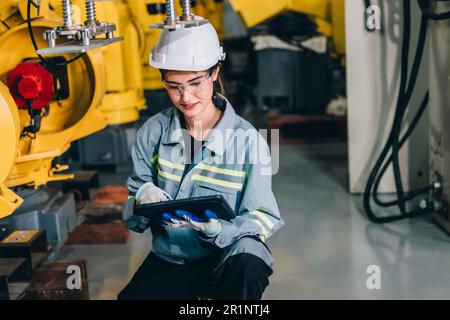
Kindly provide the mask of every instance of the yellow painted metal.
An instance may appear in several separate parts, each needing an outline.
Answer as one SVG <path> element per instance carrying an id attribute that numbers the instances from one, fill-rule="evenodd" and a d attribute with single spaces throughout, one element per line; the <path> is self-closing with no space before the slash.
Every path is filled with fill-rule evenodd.
<path id="1" fill-rule="evenodd" d="M 17 230 L 13 232 L 5 238 L 4 239 L 0 241 L 1 244 L 25 244 L 29 242 L 35 235 L 39 233 L 40 230 L 35 229 L 33 230 Z"/>
<path id="2" fill-rule="evenodd" d="M 312 17 L 318 26 L 318 31 L 332 39 L 333 47 L 336 52 L 341 55 L 345 54 L 345 29 L 344 22 L 345 0 L 261 0 L 257 1 L 251 0 L 229 0 L 233 8 L 240 16 L 247 27 L 251 28 L 283 12 L 292 11 L 306 14 Z"/>
<path id="3" fill-rule="evenodd" d="M 125 37 L 123 41 L 101 48 L 105 58 L 107 79 L 106 86 L 106 94 L 102 100 L 100 107 L 100 111 L 105 115 L 109 125 L 117 125 L 132 122 L 139 119 L 139 111 L 146 107 L 143 89 L 143 80 L 140 55 L 140 39 L 136 24 L 132 17 L 130 8 L 125 0 L 115 0 L 107 2 L 96 2 L 96 16 L 98 21 L 107 21 L 116 24 L 117 28 L 115 35 Z M 72 0 L 72 5 L 76 14 L 74 16 L 74 21 L 80 23 L 86 21 L 85 12 L 85 0 Z"/>
<path id="4" fill-rule="evenodd" d="M 330 20 L 331 12 L 331 3 L 335 0 L 292 0 L 287 2 L 287 6 L 288 10 L 299 12 L 319 18 L 328 21 Z"/>
<path id="5" fill-rule="evenodd" d="M 332 38 L 334 39 L 333 43 L 335 47 L 334 50 L 340 55 L 345 56 L 346 50 L 345 22 L 345 0 L 332 0 L 332 33 L 333 33 Z"/>
<path id="6" fill-rule="evenodd" d="M 10 95 L 8 89 L 4 84 L 0 82 L 0 135 L 2 143 L 2 157 L 0 163 L 0 219 L 12 214 L 16 208 L 20 206 L 23 201 L 24 200 L 4 185 L 5 179 L 7 179 L 16 158 L 19 141 L 20 131 L 20 125 L 18 112 L 14 101 Z"/>
<path id="7" fill-rule="evenodd" d="M 139 26 L 140 40 L 141 45 L 140 50 L 141 64 L 143 72 L 143 84 L 145 90 L 157 90 L 165 88 L 161 81 L 161 75 L 159 71 L 149 66 L 149 55 L 150 51 L 158 39 L 161 30 L 157 29 L 150 29 L 149 26 L 155 24 L 163 22 L 166 18 L 165 13 L 150 14 L 147 7 L 149 6 L 166 2 L 163 0 L 149 0 L 145 1 L 139 0 L 127 0 L 131 9 L 133 17 Z M 218 32 L 220 37 L 223 35 L 223 3 L 217 3 L 213 0 L 198 0 L 192 10 L 193 13 L 203 17 L 209 19 Z M 181 14 L 180 0 L 175 0 L 177 15 Z"/>
<path id="8" fill-rule="evenodd" d="M 69 147 L 71 142 L 103 129 L 107 124 L 106 119 L 99 108 L 106 91 L 106 68 L 104 56 L 101 50 L 92 50 L 82 58 L 68 65 L 69 99 L 50 103 L 48 116 L 42 118 L 41 129 L 36 135 L 35 139 L 24 137 L 20 139 L 18 146 L 14 163 L 4 183 L 6 187 L 27 186 L 36 188 L 50 181 L 73 178 L 71 174 L 59 174 L 68 167 L 59 165 L 53 166 L 51 161 L 56 157 L 62 155 Z M 5 11 L 15 6 L 14 17 L 8 17 L 8 29 L 0 34 L 0 82 L 5 83 L 9 72 L 18 64 L 27 59 L 37 59 L 29 37 L 24 19 L 22 6 L 25 1 L 17 0 L 1 0 Z M 45 47 L 46 43 L 42 38 L 43 32 L 47 29 L 61 24 L 60 16 L 48 9 L 48 1 L 42 1 L 41 16 L 32 20 L 33 32 L 39 47 Z M 29 116 L 26 110 L 19 110 L 20 132 L 29 122 Z M 63 55 L 68 60 L 75 55 Z M 4 13 L 0 9 L 0 17 Z"/>
<path id="9" fill-rule="evenodd" d="M 245 25 L 250 28 L 257 25 L 282 12 L 286 10 L 288 5 L 288 1 L 284 0 L 262 0 L 258 1 L 250 0 L 229 0 L 233 8 L 240 16 Z"/>

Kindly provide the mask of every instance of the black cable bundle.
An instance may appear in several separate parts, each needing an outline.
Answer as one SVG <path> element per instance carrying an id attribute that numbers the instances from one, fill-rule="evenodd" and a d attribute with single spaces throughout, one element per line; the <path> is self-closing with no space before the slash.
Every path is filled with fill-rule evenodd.
<path id="1" fill-rule="evenodd" d="M 429 98 L 429 93 L 427 92 L 419 108 L 404 135 L 400 138 L 403 120 L 407 112 L 410 100 L 416 84 L 425 46 L 428 26 L 429 15 L 422 10 L 420 33 L 410 76 L 408 79 L 408 57 L 410 44 L 411 28 L 411 5 L 410 0 L 404 0 L 403 3 L 404 18 L 400 88 L 392 127 L 387 141 L 371 172 L 365 189 L 363 202 L 366 213 L 371 221 L 377 223 L 386 223 L 414 217 L 422 215 L 431 212 L 431 208 L 419 208 L 409 212 L 407 211 L 406 206 L 407 202 L 433 189 L 432 185 L 425 186 L 406 195 L 404 191 L 402 181 L 400 169 L 399 154 L 402 147 L 409 138 L 416 127 L 427 106 Z M 378 196 L 378 190 L 381 180 L 390 164 L 393 164 L 395 182 L 397 194 L 397 200 L 388 202 L 381 201 Z M 387 207 L 398 206 L 400 211 L 400 215 L 381 217 L 377 217 L 374 213 L 371 206 L 371 200 L 372 194 L 376 204 L 382 207 Z M 418 0 L 419 4 L 429 6 L 429 0 Z M 391 154 L 387 157 L 390 150 Z"/>

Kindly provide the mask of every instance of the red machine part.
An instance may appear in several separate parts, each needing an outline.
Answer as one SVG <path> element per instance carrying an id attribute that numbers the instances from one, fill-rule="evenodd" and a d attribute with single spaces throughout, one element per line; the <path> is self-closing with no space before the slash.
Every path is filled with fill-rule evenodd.
<path id="1" fill-rule="evenodd" d="M 8 74 L 7 85 L 15 102 L 19 108 L 26 109 L 31 105 L 34 110 L 39 110 L 47 106 L 54 96 L 55 93 L 53 76 L 52 73 L 45 68 L 40 63 L 32 62 L 26 62 L 18 65 Z"/>

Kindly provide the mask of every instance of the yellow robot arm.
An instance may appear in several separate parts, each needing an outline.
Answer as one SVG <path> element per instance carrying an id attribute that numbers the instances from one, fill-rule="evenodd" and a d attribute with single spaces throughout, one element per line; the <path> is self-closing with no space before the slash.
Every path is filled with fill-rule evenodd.
<path id="1" fill-rule="evenodd" d="M 143 79 L 140 52 L 143 44 L 140 38 L 138 28 L 133 18 L 130 7 L 126 1 L 122 0 L 113 0 L 106 2 L 97 2 L 95 10 L 97 21 L 107 21 L 115 24 L 117 28 L 116 35 L 125 38 L 121 42 L 108 46 L 102 48 L 103 55 L 107 66 L 106 71 L 106 93 L 101 102 L 100 111 L 105 115 L 108 125 L 118 125 L 133 122 L 139 120 L 139 111 L 146 107 L 143 91 Z M 74 11 L 74 21 L 79 24 L 86 20 L 85 11 L 85 0 L 72 0 L 72 7 Z"/>
<path id="2" fill-rule="evenodd" d="M 54 158 L 63 154 L 69 147 L 71 142 L 103 129 L 107 123 L 105 117 L 99 110 L 100 103 L 105 94 L 106 68 L 103 55 L 100 50 L 94 50 L 89 52 L 82 58 L 72 63 L 67 66 L 68 98 L 50 101 L 47 114 L 41 116 L 40 130 L 33 136 L 23 135 L 18 144 L 13 165 L 4 181 L 6 187 L 27 186 L 36 188 L 50 181 L 72 178 L 70 174 L 58 174 L 65 166 L 53 166 L 52 162 Z M 23 6 L 26 1 L 11 1 L 1 1 L 4 6 L 0 8 L 0 17 L 5 17 L 2 24 L 5 28 L 0 34 L 0 82 L 6 83 L 11 73 L 17 66 L 27 63 L 39 63 L 28 33 L 26 21 L 26 10 Z M 41 38 L 44 31 L 50 28 L 60 25 L 62 18 L 49 9 L 47 1 L 41 1 L 40 17 L 35 16 L 36 10 L 33 10 L 32 29 L 39 48 L 45 47 L 47 43 Z M 28 110 L 19 107 L 14 104 L 19 117 L 19 129 L 21 133 L 30 123 L 30 115 Z M 73 57 L 73 54 L 58 55 L 68 60 Z"/>
<path id="3" fill-rule="evenodd" d="M 10 95 L 8 89 L 4 84 L 0 82 L 0 134 L 2 141 L 2 157 L 0 161 L 0 219 L 12 214 L 17 207 L 23 202 L 23 199 L 6 187 L 4 183 L 8 176 L 13 166 L 17 154 L 20 132 L 20 125 L 18 112 L 14 101 Z"/>

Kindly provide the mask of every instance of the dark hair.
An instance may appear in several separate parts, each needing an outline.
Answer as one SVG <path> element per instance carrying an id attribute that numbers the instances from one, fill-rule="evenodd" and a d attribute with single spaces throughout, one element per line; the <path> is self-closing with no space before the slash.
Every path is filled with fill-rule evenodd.
<path id="1" fill-rule="evenodd" d="M 218 93 L 222 95 L 225 95 L 227 86 L 225 78 L 222 72 L 222 63 L 218 63 L 206 71 L 209 73 L 207 74 L 211 75 L 215 70 L 215 69 L 219 67 L 219 70 L 217 79 L 214 83 L 214 88 L 213 86 L 214 93 Z M 166 74 L 172 70 L 159 69 L 159 70 L 161 74 L 162 80 L 164 80 Z"/>
<path id="2" fill-rule="evenodd" d="M 213 67 L 214 69 L 219 66 L 220 68 L 218 74 L 217 80 L 214 83 L 214 92 L 218 93 L 224 96 L 225 96 L 227 89 L 227 85 L 226 80 L 223 73 L 222 68 L 222 64 L 218 63 L 217 65 Z"/>

